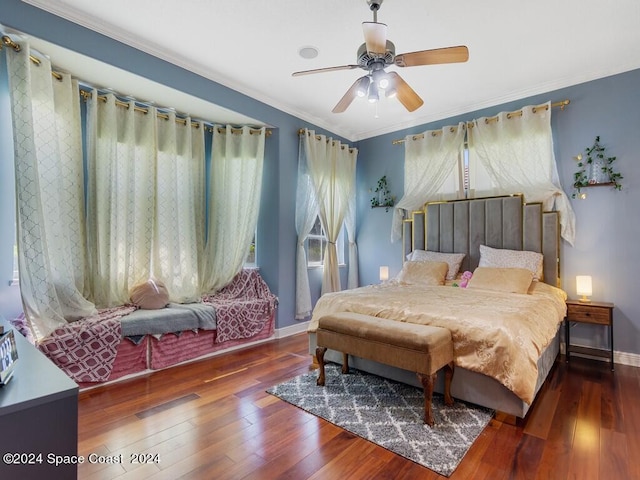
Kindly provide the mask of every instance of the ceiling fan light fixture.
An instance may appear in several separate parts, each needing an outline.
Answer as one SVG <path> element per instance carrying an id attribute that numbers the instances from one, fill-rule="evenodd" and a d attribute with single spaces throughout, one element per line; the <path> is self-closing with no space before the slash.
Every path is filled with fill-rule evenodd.
<path id="1" fill-rule="evenodd" d="M 374 82 L 369 83 L 368 100 L 371 103 L 375 103 L 379 101 L 379 93 L 377 84 Z"/>
<path id="2" fill-rule="evenodd" d="M 356 95 L 361 98 L 367 96 L 369 89 L 370 82 L 370 78 L 367 76 L 362 76 L 358 81 L 356 88 Z"/>
<path id="3" fill-rule="evenodd" d="M 389 86 L 385 91 L 386 98 L 392 98 L 396 97 L 397 93 L 397 90 L 395 86 Z"/>

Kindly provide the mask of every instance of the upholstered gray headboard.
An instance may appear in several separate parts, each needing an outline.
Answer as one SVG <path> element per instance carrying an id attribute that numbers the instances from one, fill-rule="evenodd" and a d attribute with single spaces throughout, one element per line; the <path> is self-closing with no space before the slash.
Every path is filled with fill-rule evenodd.
<path id="1" fill-rule="evenodd" d="M 479 264 L 479 246 L 483 244 L 495 248 L 536 251 L 544 255 L 544 282 L 554 286 L 560 286 L 559 258 L 560 254 L 560 232 L 557 212 L 544 212 L 540 203 L 525 204 L 521 194 L 495 197 L 428 203 L 423 210 L 412 212 L 411 218 L 405 220 L 403 226 L 403 259 L 413 250 L 426 250 L 450 253 L 466 253 L 461 269 L 473 271 Z"/>

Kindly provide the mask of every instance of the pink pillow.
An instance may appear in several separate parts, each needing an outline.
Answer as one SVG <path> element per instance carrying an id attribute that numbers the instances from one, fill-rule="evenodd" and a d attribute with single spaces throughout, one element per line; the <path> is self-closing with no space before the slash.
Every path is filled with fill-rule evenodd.
<path id="1" fill-rule="evenodd" d="M 166 307 L 169 302 L 169 296 L 167 288 L 161 281 L 155 280 L 150 278 L 150 279 L 143 283 L 134 286 L 130 291 L 130 299 L 133 304 L 142 309 L 160 309 Z"/>

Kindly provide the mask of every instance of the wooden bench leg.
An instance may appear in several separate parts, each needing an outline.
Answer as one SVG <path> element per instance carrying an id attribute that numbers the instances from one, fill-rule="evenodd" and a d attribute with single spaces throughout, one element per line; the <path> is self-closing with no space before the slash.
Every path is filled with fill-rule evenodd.
<path id="1" fill-rule="evenodd" d="M 324 355 L 327 350 L 327 347 L 316 347 L 316 356 L 318 361 L 319 367 L 319 375 L 317 381 L 318 386 L 325 386 L 325 368 Z"/>
<path id="2" fill-rule="evenodd" d="M 444 397 L 444 401 L 447 406 L 451 406 L 455 403 L 450 393 L 452 380 L 454 372 L 454 366 L 453 362 L 451 362 L 445 366 L 445 376 Z"/>
<path id="3" fill-rule="evenodd" d="M 343 357 L 342 374 L 348 374 L 349 372 L 349 366 L 348 359 L 349 357 L 347 353 L 343 353 Z"/>
<path id="4" fill-rule="evenodd" d="M 423 386 L 424 392 L 424 408 L 425 412 L 424 417 L 424 422 L 428 425 L 432 427 L 434 423 L 432 411 L 432 401 L 433 387 L 435 379 L 437 374 L 430 375 L 426 375 L 421 373 L 417 373 L 417 376 Z"/>

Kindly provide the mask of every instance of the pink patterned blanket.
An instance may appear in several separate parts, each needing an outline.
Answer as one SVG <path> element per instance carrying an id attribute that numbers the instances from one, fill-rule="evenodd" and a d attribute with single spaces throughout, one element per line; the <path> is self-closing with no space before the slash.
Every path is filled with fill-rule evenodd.
<path id="1" fill-rule="evenodd" d="M 216 293 L 203 295 L 202 301 L 215 307 L 216 311 L 216 343 L 221 343 L 230 340 L 249 338 L 259 333 L 271 319 L 277 304 L 277 297 L 271 293 L 270 289 L 257 270 L 253 269 L 247 269 L 239 272 L 229 285 L 224 287 Z"/>
<path id="2" fill-rule="evenodd" d="M 106 309 L 102 309 L 95 315 L 76 322 L 69 323 L 57 329 L 38 344 L 38 348 L 44 353 L 75 382 L 100 382 L 105 381 L 109 378 L 118 347 L 121 341 L 121 326 L 119 318 L 134 311 L 137 307 L 130 305 Z"/>

